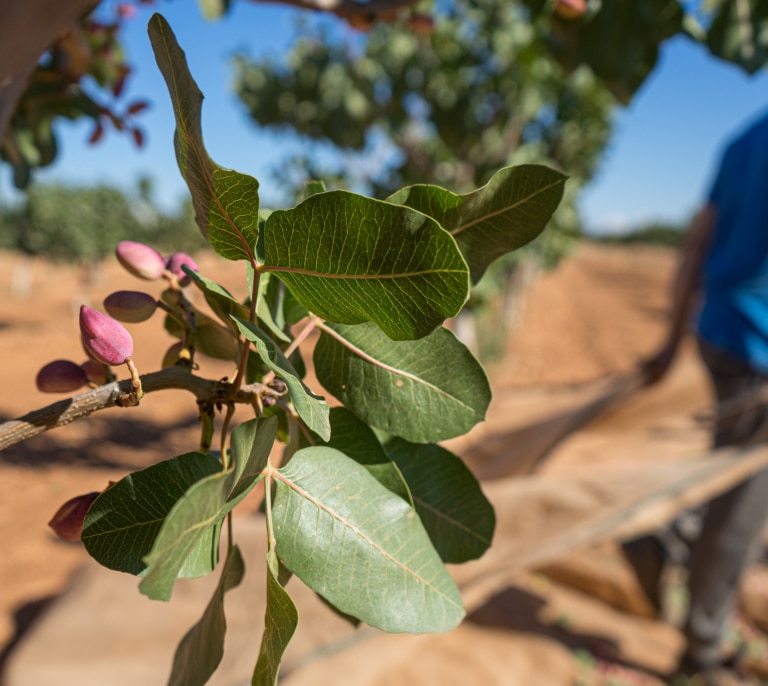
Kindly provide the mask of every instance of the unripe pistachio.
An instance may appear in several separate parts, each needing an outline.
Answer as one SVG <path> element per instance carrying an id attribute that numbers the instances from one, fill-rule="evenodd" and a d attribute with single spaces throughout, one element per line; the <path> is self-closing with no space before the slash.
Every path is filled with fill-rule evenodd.
<path id="1" fill-rule="evenodd" d="M 48 524 L 59 537 L 68 541 L 80 541 L 85 517 L 91 505 L 100 494 L 99 492 L 92 492 L 87 494 L 74 497 L 64 503 L 56 512 Z"/>
<path id="2" fill-rule="evenodd" d="M 79 365 L 84 372 L 91 383 L 98 385 L 102 385 L 106 383 L 110 380 L 107 370 L 104 364 L 93 359 L 90 359 Z"/>
<path id="3" fill-rule="evenodd" d="M 91 357 L 98 361 L 110 366 L 123 364 L 127 359 L 133 355 L 133 342 L 130 334 L 121 324 L 111 317 L 96 310 L 83 305 L 80 310 L 80 316 L 79 320 L 83 346 Z"/>
<path id="4" fill-rule="evenodd" d="M 575 19 L 586 13 L 587 9 L 587 5 L 586 0 L 558 0 L 555 11 L 558 15 L 566 19 Z"/>
<path id="5" fill-rule="evenodd" d="M 42 367 L 36 376 L 36 386 L 41 392 L 52 393 L 69 393 L 77 390 L 87 383 L 88 379 L 84 370 L 77 364 L 68 360 L 60 359 L 51 362 Z"/>
<path id="6" fill-rule="evenodd" d="M 157 308 L 157 301 L 150 295 L 142 292 L 125 290 L 114 292 L 104 300 L 104 306 L 108 314 L 119 321 L 129 323 L 136 323 L 144 321 L 150 318 Z"/>
<path id="7" fill-rule="evenodd" d="M 116 256 L 121 265 L 133 275 L 146 280 L 155 280 L 161 277 L 165 268 L 165 260 L 155 249 L 142 243 L 131 241 L 123 241 L 117 244 Z"/>
<path id="8" fill-rule="evenodd" d="M 182 270 L 182 266 L 186 266 L 193 271 L 199 271 L 199 267 L 192 257 L 183 252 L 177 252 L 170 256 L 166 263 L 165 268 L 177 277 L 180 285 L 184 286 L 188 285 L 191 281 L 190 277 Z"/>

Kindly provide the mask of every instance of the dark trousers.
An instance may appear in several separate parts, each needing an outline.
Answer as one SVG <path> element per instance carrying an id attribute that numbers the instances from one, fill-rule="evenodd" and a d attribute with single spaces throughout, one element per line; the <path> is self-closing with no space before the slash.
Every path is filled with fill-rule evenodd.
<path id="1" fill-rule="evenodd" d="M 689 576 L 690 608 L 684 630 L 688 643 L 687 656 L 702 666 L 711 666 L 721 659 L 721 642 L 729 620 L 738 600 L 739 584 L 744 571 L 760 550 L 763 532 L 768 515 L 768 470 L 765 470 L 711 501 L 704 509 L 699 534 L 690 545 Z M 753 371 L 747 363 L 701 340 L 699 346 L 701 357 L 709 372 L 717 402 L 718 410 L 714 434 L 714 447 L 740 445 L 765 440 L 768 401 L 759 398 L 760 390 L 768 392 L 768 377 Z"/>

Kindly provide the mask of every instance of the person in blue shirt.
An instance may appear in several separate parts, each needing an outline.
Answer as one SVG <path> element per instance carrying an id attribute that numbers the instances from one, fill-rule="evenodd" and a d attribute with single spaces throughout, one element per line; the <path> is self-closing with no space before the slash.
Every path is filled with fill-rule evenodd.
<path id="1" fill-rule="evenodd" d="M 674 359 L 696 303 L 699 307 L 696 330 L 700 356 L 708 371 L 717 404 L 713 447 L 744 445 L 768 439 L 768 231 L 768 113 L 728 143 L 707 201 L 693 222 L 682 252 L 673 286 L 670 322 L 665 342 L 643 368 L 648 385 L 662 380 Z M 768 514 L 768 470 L 753 477 L 709 503 L 698 520 L 699 532 L 686 531 L 684 517 L 666 533 L 624 543 L 625 553 L 652 601 L 659 603 L 659 584 L 665 563 L 683 544 L 688 550 L 690 608 L 684 628 L 687 645 L 677 672 L 703 675 L 706 683 L 722 683 L 717 675 L 734 664 L 734 656 L 723 655 L 723 636 L 737 602 L 740 578 L 759 549 Z"/>

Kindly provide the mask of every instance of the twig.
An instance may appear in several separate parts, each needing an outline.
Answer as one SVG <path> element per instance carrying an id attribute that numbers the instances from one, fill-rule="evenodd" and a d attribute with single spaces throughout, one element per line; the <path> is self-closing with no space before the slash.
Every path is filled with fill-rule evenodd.
<path id="1" fill-rule="evenodd" d="M 16 419 L 0 424 L 0 450 L 52 429 L 63 426 L 101 410 L 121 405 L 121 399 L 132 392 L 132 381 L 129 379 L 110 383 L 36 410 Z M 206 379 L 195 375 L 181 366 L 174 366 L 161 371 L 140 376 L 144 395 L 162 390 L 175 389 L 188 391 L 195 396 L 199 404 L 236 403 L 251 404 L 264 390 L 263 384 L 252 384 L 237 391 L 231 383 Z"/>

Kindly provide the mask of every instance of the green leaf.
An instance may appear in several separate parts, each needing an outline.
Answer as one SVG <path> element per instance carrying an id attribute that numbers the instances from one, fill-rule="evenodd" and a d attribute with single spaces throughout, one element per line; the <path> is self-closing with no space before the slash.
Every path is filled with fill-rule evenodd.
<path id="1" fill-rule="evenodd" d="M 265 627 L 259 655 L 252 678 L 251 686 L 275 686 L 282 657 L 298 625 L 298 611 L 290 596 L 283 587 L 278 578 L 278 564 L 273 551 L 267 554 L 267 605 L 265 617 Z"/>
<path id="2" fill-rule="evenodd" d="M 409 486 L 415 507 L 437 551 L 445 563 L 461 563 L 480 557 L 490 547 L 495 527 L 495 514 L 492 506 L 483 493 L 477 480 L 461 459 L 438 445 L 413 444 L 396 438 L 385 444 L 384 448 L 389 456 L 398 466 Z"/>
<path id="3" fill-rule="evenodd" d="M 464 434 L 483 419 L 491 398 L 491 390 L 484 370 L 469 350 L 448 329 L 439 329 L 421 340 L 396 342 L 390 340 L 373 324 L 350 326 L 325 323 L 314 353 L 316 374 L 321 384 L 359 418 L 371 425 L 414 442 L 435 442 Z"/>
<path id="4" fill-rule="evenodd" d="M 768 3 L 764 0 L 726 0 L 720 8 L 709 28 L 706 38 L 706 42 L 711 52 L 719 57 L 738 64 L 751 75 L 768 64 Z"/>
<path id="5" fill-rule="evenodd" d="M 219 167 L 210 158 L 204 146 L 201 124 L 202 95 L 188 68 L 185 55 L 166 20 L 156 12 L 149 21 L 148 32 L 158 66 L 164 78 L 170 94 L 176 121 L 174 141 L 178 166 L 191 194 L 197 222 L 203 234 L 217 253 L 229 260 L 245 259 L 253 263 L 258 234 L 258 213 L 259 207 L 258 182 L 252 177 Z"/>
<path id="6" fill-rule="evenodd" d="M 195 330 L 190 334 L 189 342 L 201 353 L 214 359 L 238 362 L 240 358 L 240 349 L 236 340 L 231 332 L 208 317 L 202 316 L 197 316 Z"/>
<path id="7" fill-rule="evenodd" d="M 145 577 L 139 587 L 141 592 L 153 599 L 169 600 L 174 582 L 191 552 L 198 548 L 211 529 L 218 528 L 224 517 L 242 500 L 261 477 L 259 466 L 265 464 L 276 433 L 277 422 L 275 418 L 251 420 L 240 435 L 253 441 L 253 447 L 246 447 L 246 441 L 240 440 L 233 444 L 233 464 L 228 469 L 199 480 L 176 503 L 165 519 L 150 552 L 144 559 L 147 566 Z"/>
<path id="8" fill-rule="evenodd" d="M 384 486 L 413 506 L 413 501 L 406 482 L 397 464 L 390 459 L 372 429 L 353 415 L 350 411 L 343 407 L 333 407 L 330 411 L 331 439 L 324 444 L 341 452 L 361 465 Z"/>
<path id="9" fill-rule="evenodd" d="M 230 441 L 231 445 L 231 455 L 233 463 L 233 486 L 226 500 L 230 501 L 240 498 L 244 492 L 249 491 L 262 477 L 262 473 L 268 462 L 269 455 L 276 437 L 279 422 L 277 417 L 269 417 L 250 420 L 239 424 L 232 433 Z"/>
<path id="10" fill-rule="evenodd" d="M 325 183 L 321 180 L 308 180 L 305 185 L 305 197 L 307 198 L 320 193 L 326 192 L 326 188 Z"/>
<path id="11" fill-rule="evenodd" d="M 273 512 L 278 557 L 296 576 L 340 610 L 384 631 L 414 633 L 443 632 L 454 628 L 465 614 L 458 589 L 435 551 L 421 522 L 409 505 L 380 484 L 361 466 L 335 449 L 324 447 L 313 447 L 298 451 L 287 465 L 276 474 L 276 489 Z"/>
<path id="12" fill-rule="evenodd" d="M 487 268 L 495 259 L 528 243 L 542 232 L 562 198 L 566 176 L 545 166 L 535 165 L 522 165 L 499 170 L 485 186 L 471 193 L 459 195 L 434 185 L 415 185 L 402 189 L 388 198 L 388 202 L 410 207 L 433 218 L 454 237 L 470 268 L 472 282 L 477 283 Z"/>
<path id="13" fill-rule="evenodd" d="M 146 568 L 144 557 L 149 553 L 166 517 L 188 489 L 200 480 L 221 471 L 221 464 L 214 454 L 187 453 L 128 475 L 102 493 L 92 505 L 85 519 L 82 537 L 83 544 L 90 555 L 105 567 L 137 575 L 144 573 Z M 208 556 L 208 569 L 189 570 L 191 577 L 211 572 L 216 560 L 211 560 L 213 540 L 198 540 L 203 559 Z"/>
<path id="14" fill-rule="evenodd" d="M 266 334 L 250 323 L 235 319 L 242 334 L 255 345 L 258 353 L 264 363 L 278 376 L 286 382 L 296 411 L 309 428 L 320 436 L 324 441 L 330 437 L 330 427 L 328 415 L 329 409 L 323 398 L 316 395 L 302 382 L 292 365 L 285 357 L 282 352 Z"/>
<path id="15" fill-rule="evenodd" d="M 218 585 L 201 618 L 187 633 L 177 647 L 168 686 L 204 686 L 220 664 L 224 651 L 224 640 L 227 626 L 224 609 L 224 594 L 241 583 L 245 571 L 241 553 L 235 545 L 229 549 L 227 557 Z"/>
<path id="16" fill-rule="evenodd" d="M 259 323 L 266 327 L 279 342 L 290 343 L 290 337 L 284 332 L 287 325 L 284 310 L 285 295 L 287 291 L 283 283 L 265 271 L 260 276 L 258 287 L 257 315 Z M 241 320 L 248 320 L 244 316 L 238 315 Z"/>
<path id="17" fill-rule="evenodd" d="M 273 212 L 265 224 L 265 269 L 275 272 L 306 309 L 328 320 L 350 324 L 374 321 L 394 340 L 422 338 L 461 309 L 468 295 L 468 269 L 455 242 L 434 220 L 408 208 L 367 198 L 343 191 L 333 191 L 312 196 L 293 209 Z"/>
<path id="18" fill-rule="evenodd" d="M 232 315 L 245 319 L 248 318 L 249 309 L 237 301 L 225 288 L 194 271 L 182 266 L 185 273 L 191 278 L 193 282 L 202 292 L 208 305 L 225 326 L 233 331 L 237 330 L 232 320 Z"/>

